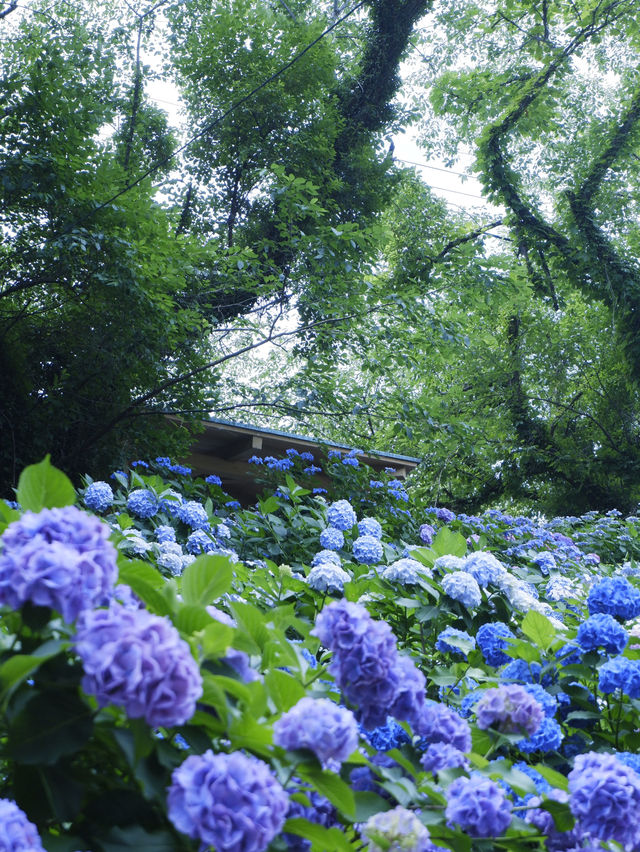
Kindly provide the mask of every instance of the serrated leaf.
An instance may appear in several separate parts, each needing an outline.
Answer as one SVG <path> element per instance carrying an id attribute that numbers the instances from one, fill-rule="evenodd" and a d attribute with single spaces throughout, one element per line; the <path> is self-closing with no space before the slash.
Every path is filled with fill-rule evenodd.
<path id="1" fill-rule="evenodd" d="M 300 768 L 299 773 L 302 778 L 312 784 L 316 790 L 332 802 L 337 809 L 350 819 L 355 819 L 355 800 L 353 790 L 338 776 L 331 772 L 306 766 Z"/>
<path id="2" fill-rule="evenodd" d="M 467 550 L 467 543 L 465 538 L 460 533 L 454 532 L 444 526 L 438 533 L 434 539 L 431 548 L 437 556 L 452 555 L 464 557 Z"/>
<path id="3" fill-rule="evenodd" d="M 543 650 L 546 650 L 556 637 L 556 631 L 552 623 L 543 615 L 533 610 L 529 610 L 521 624 L 521 629 L 524 634 Z"/>
<path id="4" fill-rule="evenodd" d="M 160 573 L 151 565 L 140 560 L 130 560 L 122 557 L 118 559 L 119 581 L 127 584 L 145 604 L 149 610 L 157 614 L 166 615 L 170 613 L 171 607 L 161 591 L 166 582 Z"/>
<path id="5" fill-rule="evenodd" d="M 281 712 L 286 712 L 307 694 L 301 683 L 286 672 L 278 669 L 271 669 L 265 673 L 264 681 L 270 696 L 273 700 L 277 709 Z"/>
<path id="6" fill-rule="evenodd" d="M 20 475 L 16 498 L 23 510 L 38 512 L 45 508 L 63 507 L 74 504 L 76 499 L 75 490 L 71 482 L 65 474 L 50 464 L 50 455 L 46 455 L 42 462 L 26 467 Z"/>

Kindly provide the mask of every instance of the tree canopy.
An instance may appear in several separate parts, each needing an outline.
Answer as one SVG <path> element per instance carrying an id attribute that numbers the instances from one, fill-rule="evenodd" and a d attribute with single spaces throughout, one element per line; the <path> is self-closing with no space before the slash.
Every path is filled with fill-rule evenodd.
<path id="1" fill-rule="evenodd" d="M 0 128 L 0 267 L 0 457 L 5 489 L 23 466 L 47 453 L 70 473 L 102 472 L 146 453 L 182 452 L 191 432 L 166 425 L 164 413 L 180 413 L 187 423 L 211 412 L 241 412 L 244 419 L 295 427 L 323 437 L 421 456 L 425 462 L 416 486 L 426 499 L 472 510 L 491 503 L 530 502 L 551 513 L 633 506 L 640 498 L 640 271 L 637 264 L 640 91 L 637 76 L 640 30 L 633 0 L 499 0 L 365 0 L 359 3 L 246 0 L 151 4 L 36 3 L 25 13 L 9 6 L 0 20 L 0 66 L 3 118 Z M 485 196 L 499 212 L 460 213 L 437 199 L 414 172 L 395 161 L 392 138 L 412 123 L 426 154 L 452 162 L 469 150 Z M 176 128 L 149 95 L 149 82 L 158 77 L 174 82 L 183 105 L 184 123 Z M 266 358 L 250 358 L 269 341 L 280 343 Z"/>

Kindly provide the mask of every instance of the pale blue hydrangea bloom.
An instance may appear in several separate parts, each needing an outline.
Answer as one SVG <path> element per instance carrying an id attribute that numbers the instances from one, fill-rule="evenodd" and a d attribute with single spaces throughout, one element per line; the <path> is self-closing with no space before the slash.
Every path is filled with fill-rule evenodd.
<path id="1" fill-rule="evenodd" d="M 458 601 L 468 608 L 476 608 L 480 605 L 482 598 L 480 588 L 475 578 L 471 575 L 464 571 L 460 570 L 446 575 L 442 578 L 442 587 L 445 593 L 453 599 Z"/>
<path id="2" fill-rule="evenodd" d="M 349 574 L 340 567 L 330 562 L 322 562 L 311 568 L 307 580 L 309 587 L 318 592 L 343 593 L 344 584 L 350 582 L 352 578 Z"/>
<path id="3" fill-rule="evenodd" d="M 114 495 L 110 485 L 103 481 L 97 481 L 90 484 L 87 488 L 84 494 L 83 499 L 85 506 L 95 512 L 103 512 L 113 504 Z"/>
<path id="4" fill-rule="evenodd" d="M 331 526 L 324 529 L 320 534 L 320 545 L 323 549 L 330 550 L 338 550 L 344 546 L 344 535 L 342 531 L 334 527 Z"/>
<path id="5" fill-rule="evenodd" d="M 466 571 L 474 576 L 480 586 L 485 587 L 490 583 L 497 584 L 506 573 L 506 569 L 502 564 L 492 553 L 481 551 L 477 551 L 464 558 L 462 570 Z"/>
<path id="6" fill-rule="evenodd" d="M 0 799 L 0 851 L 5 852 L 45 852 L 35 825 L 29 821 L 26 815 L 13 800 L 6 799 Z"/>
<path id="7" fill-rule="evenodd" d="M 384 849 L 388 852 L 433 852 L 436 848 L 431 840 L 429 832 L 425 826 L 412 811 L 398 805 L 394 809 L 384 812 L 379 812 L 368 819 L 363 828 L 363 832 L 370 840 L 367 848 L 368 852 L 380 852 Z M 380 846 L 374 841 L 379 837 L 384 840 L 384 846 Z"/>
<path id="8" fill-rule="evenodd" d="M 343 531 L 350 530 L 356 523 L 357 519 L 356 514 L 351 505 L 347 500 L 338 500 L 330 505 L 327 514 L 329 525 Z"/>
<path id="9" fill-rule="evenodd" d="M 330 563 L 339 567 L 341 566 L 341 560 L 339 555 L 333 550 L 325 549 L 315 554 L 311 563 L 312 567 L 325 563 Z"/>
<path id="10" fill-rule="evenodd" d="M 378 563 L 382 559 L 383 553 L 383 548 L 379 540 L 373 536 L 369 535 L 362 535 L 353 542 L 353 556 L 361 563 L 370 565 Z"/>
<path id="11" fill-rule="evenodd" d="M 382 527 L 376 518 L 366 517 L 358 522 L 358 531 L 361 536 L 367 535 L 372 536 L 377 539 L 382 539 Z"/>
<path id="12" fill-rule="evenodd" d="M 406 585 L 417 584 L 420 577 L 431 577 L 431 573 L 430 569 L 419 562 L 411 558 L 402 558 L 387 566 L 381 573 L 381 577 L 386 580 L 393 582 L 398 582 Z"/>
<path id="13" fill-rule="evenodd" d="M 130 493 L 127 500 L 127 507 L 130 512 L 140 518 L 145 519 L 152 517 L 158 512 L 159 506 L 158 500 L 155 494 L 151 491 L 147 489 L 137 489 Z"/>
<path id="14" fill-rule="evenodd" d="M 441 571 L 456 571 L 463 570 L 464 562 L 463 558 L 451 554 L 447 554 L 437 558 L 434 564 L 434 570 Z"/>

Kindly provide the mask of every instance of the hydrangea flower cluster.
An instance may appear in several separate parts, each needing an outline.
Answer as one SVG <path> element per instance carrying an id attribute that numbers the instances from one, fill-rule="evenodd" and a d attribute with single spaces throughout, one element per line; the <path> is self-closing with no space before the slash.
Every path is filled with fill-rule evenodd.
<path id="1" fill-rule="evenodd" d="M 191 654 L 189 647 L 168 619 L 150 613 L 145 610 L 133 610 L 114 603 L 107 609 L 84 612 L 79 621 L 75 643 L 76 650 L 82 661 L 85 674 L 82 683 L 85 693 L 95 695 L 100 707 L 112 704 L 123 707 L 129 718 L 143 718 L 151 726 L 169 726 L 183 724 L 194 715 L 197 700 L 202 694 L 202 680 L 198 666 Z"/>
<path id="2" fill-rule="evenodd" d="M 542 721 L 537 731 L 529 737 L 518 742 L 518 747 L 522 752 L 527 753 L 556 751 L 560 746 L 564 737 L 561 726 L 553 719 L 545 716 Z"/>
<path id="3" fill-rule="evenodd" d="M 592 752 L 576 755 L 573 768 L 569 775 L 569 806 L 581 829 L 594 837 L 604 840 L 615 840 L 625 848 L 636 848 L 640 841 L 640 777 L 634 770 L 623 764 L 613 755 Z"/>
<path id="4" fill-rule="evenodd" d="M 626 631 L 612 615 L 605 613 L 595 613 L 579 626 L 576 638 L 577 643 L 586 651 L 595 650 L 602 647 L 606 652 L 618 654 L 622 652 L 627 644 L 628 636 Z"/>
<path id="5" fill-rule="evenodd" d="M 150 518 L 157 514 L 160 507 L 156 496 L 150 489 L 136 489 L 129 494 L 127 501 L 127 509 L 134 515 L 142 519 Z"/>
<path id="6" fill-rule="evenodd" d="M 477 720 L 477 724 L 480 729 L 494 728 L 504 733 L 519 733 L 530 736 L 539 729 L 544 715 L 542 707 L 534 697 L 523 687 L 517 684 L 511 684 L 485 690 L 475 709 Z"/>
<path id="7" fill-rule="evenodd" d="M 337 705 L 328 699 L 314 699 L 307 696 L 301 699 L 274 724 L 273 729 L 274 743 L 287 750 L 306 749 L 313 751 L 325 768 L 331 768 L 337 771 L 340 764 L 354 752 L 358 744 L 358 727 L 353 712 Z"/>
<path id="8" fill-rule="evenodd" d="M 459 768 L 468 769 L 469 763 L 464 753 L 449 743 L 439 742 L 430 744 L 420 761 L 420 762 L 425 771 L 431 772 L 435 777 L 441 769 L 453 768 Z"/>
<path id="9" fill-rule="evenodd" d="M 448 787 L 447 794 L 446 816 L 448 826 L 452 828 L 456 826 L 473 837 L 497 837 L 502 835 L 511 822 L 512 803 L 506 798 L 504 792 L 498 784 L 481 776 L 472 775 L 471 777 L 459 777 Z"/>
<path id="10" fill-rule="evenodd" d="M 380 540 L 371 535 L 362 535 L 353 542 L 353 556 L 361 563 L 370 565 L 378 563 L 382 559 L 383 553 L 383 549 Z"/>
<path id="11" fill-rule="evenodd" d="M 307 583 L 309 587 L 318 592 L 338 593 L 342 593 L 344 588 L 344 584 L 351 581 L 351 576 L 339 566 L 331 562 L 327 561 L 325 562 L 320 562 L 311 569 L 307 577 Z"/>
<path id="12" fill-rule="evenodd" d="M 477 551 L 464 558 L 463 570 L 472 575 L 477 581 L 480 586 L 485 587 L 492 583 L 497 584 L 506 573 L 506 569 L 498 559 L 492 553 L 481 551 Z"/>
<path id="13" fill-rule="evenodd" d="M 385 724 L 370 731 L 363 730 L 364 735 L 374 748 L 379 752 L 385 752 L 392 749 L 400 747 L 401 745 L 410 741 L 409 737 L 403 728 L 397 723 L 393 717 L 389 716 Z"/>
<path id="14" fill-rule="evenodd" d="M 476 647 L 476 640 L 465 631 L 450 627 L 448 627 L 441 631 L 436 640 L 435 648 L 442 653 L 448 653 L 466 658 L 467 654 L 464 649 L 452 643 L 451 640 L 459 641 L 467 645 L 472 649 Z"/>
<path id="15" fill-rule="evenodd" d="M 29 821 L 25 814 L 14 801 L 7 799 L 0 799 L 0 851 L 5 852 L 45 852 L 35 825 Z"/>
<path id="16" fill-rule="evenodd" d="M 513 633 L 507 625 L 501 622 L 488 622 L 480 627 L 476 634 L 476 640 L 485 660 L 488 664 L 496 667 L 507 663 L 511 660 L 503 651 L 510 646 L 507 640 L 516 638 Z"/>
<path id="17" fill-rule="evenodd" d="M 425 679 L 409 659 L 398 655 L 394 636 L 388 623 L 374 620 L 362 605 L 344 600 L 331 603 L 319 613 L 313 633 L 333 654 L 330 670 L 347 700 L 358 707 L 357 717 L 368 730 L 384 724 L 388 714 L 411 721 L 418 713 L 424 701 Z"/>
<path id="18" fill-rule="evenodd" d="M 458 570 L 444 576 L 441 584 L 444 592 L 454 600 L 457 600 L 469 609 L 474 609 L 481 605 L 482 597 L 480 588 L 475 578 L 466 571 Z M 438 559 L 433 567 L 437 567 Z"/>
<path id="19" fill-rule="evenodd" d="M 435 533 L 434 527 L 430 524 L 425 523 L 421 525 L 419 531 L 419 535 L 421 540 L 424 545 L 429 546 L 432 544 Z"/>
<path id="20" fill-rule="evenodd" d="M 323 549 L 332 550 L 338 550 L 342 548 L 344 544 L 344 535 L 342 531 L 334 527 L 328 527 L 320 533 L 320 545 Z"/>
<path id="21" fill-rule="evenodd" d="M 167 800 L 169 818 L 178 831 L 201 842 L 203 848 L 213 847 L 220 852 L 263 852 L 282 829 L 290 805 L 287 794 L 263 761 L 239 752 L 215 754 L 209 749 L 204 754 L 190 756 L 173 772 Z"/>
<path id="22" fill-rule="evenodd" d="M 176 513 L 177 518 L 188 526 L 195 530 L 208 530 L 210 526 L 206 510 L 201 504 L 196 501 L 191 500 L 184 503 L 179 507 Z"/>
<path id="23" fill-rule="evenodd" d="M 417 584 L 420 577 L 431 577 L 431 570 L 412 558 L 402 558 L 383 569 L 380 576 L 384 579 L 393 582 L 398 582 L 407 585 Z"/>
<path id="24" fill-rule="evenodd" d="M 622 656 L 612 658 L 602 665 L 599 670 L 599 691 L 609 695 L 619 689 L 631 698 L 640 698 L 640 661 L 632 660 Z"/>
<path id="25" fill-rule="evenodd" d="M 607 613 L 627 621 L 640 615 L 640 590 L 636 589 L 625 577 L 606 577 L 592 587 L 589 593 L 587 601 L 588 610 L 591 615 L 598 613 Z"/>
<path id="26" fill-rule="evenodd" d="M 371 536 L 379 540 L 382 538 L 382 528 L 380 523 L 375 518 L 365 517 L 357 523 L 358 531 L 360 536 Z"/>
<path id="27" fill-rule="evenodd" d="M 305 794 L 308 804 L 291 799 L 286 819 L 303 818 L 322 827 L 329 828 L 337 823 L 337 815 L 335 807 L 323 796 L 303 786 L 295 788 L 292 792 Z M 311 842 L 300 836 L 285 832 L 283 836 L 287 844 L 287 852 L 311 852 Z"/>
<path id="28" fill-rule="evenodd" d="M 424 705 L 418 717 L 414 723 L 414 730 L 425 740 L 424 745 L 436 743 L 447 743 L 463 753 L 471 751 L 471 732 L 468 722 L 459 715 L 452 709 L 443 704 L 428 700 Z"/>
<path id="29" fill-rule="evenodd" d="M 95 512 L 105 512 L 113 503 L 114 497 L 112 489 L 110 485 L 103 481 L 97 481 L 90 484 L 84 492 L 83 501 L 86 507 Z"/>
<path id="30" fill-rule="evenodd" d="M 164 524 L 159 526 L 155 530 L 155 535 L 158 543 L 172 542 L 176 542 L 176 534 L 175 530 L 172 526 Z"/>
<path id="31" fill-rule="evenodd" d="M 367 848 L 369 852 L 383 852 L 383 848 L 389 852 L 434 852 L 437 848 L 431 840 L 429 832 L 414 813 L 398 805 L 394 809 L 376 814 L 368 819 L 362 831 L 371 841 Z M 379 846 L 375 841 L 378 837 L 384 841 L 384 846 Z"/>
<path id="32" fill-rule="evenodd" d="M 314 555 L 311 563 L 312 567 L 327 563 L 332 564 L 338 567 L 341 567 L 341 558 L 334 550 L 326 549 L 320 551 Z"/>
<path id="33" fill-rule="evenodd" d="M 17 611 L 28 601 L 37 606 L 51 607 L 60 613 L 67 622 L 74 622 L 83 610 L 104 605 L 110 600 L 117 579 L 116 550 L 108 540 L 110 528 L 97 518 L 71 506 L 62 508 L 44 509 L 40 513 L 25 512 L 21 518 L 8 525 L 0 541 L 0 603 Z"/>
<path id="34" fill-rule="evenodd" d="M 356 514 L 351 505 L 347 500 L 339 500 L 331 504 L 327 514 L 329 525 L 334 527 L 342 531 L 350 530 L 356 523 L 357 519 Z"/>

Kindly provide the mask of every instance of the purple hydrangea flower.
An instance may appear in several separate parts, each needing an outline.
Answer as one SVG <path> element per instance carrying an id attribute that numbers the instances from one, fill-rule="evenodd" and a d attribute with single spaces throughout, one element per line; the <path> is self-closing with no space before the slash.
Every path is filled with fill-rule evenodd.
<path id="1" fill-rule="evenodd" d="M 176 513 L 177 518 L 190 527 L 195 530 L 208 530 L 210 526 L 206 510 L 201 504 L 196 501 L 191 500 L 184 503 L 180 506 Z"/>
<path id="2" fill-rule="evenodd" d="M 467 572 L 460 570 L 453 573 L 447 574 L 442 578 L 442 587 L 444 592 L 453 599 L 458 601 L 468 608 L 472 609 L 476 608 L 480 605 L 482 598 L 479 585 L 474 577 Z"/>
<path id="3" fill-rule="evenodd" d="M 108 609 L 85 612 L 79 621 L 75 644 L 76 650 L 82 661 L 85 674 L 82 683 L 84 691 L 95 696 L 100 707 L 112 704 L 123 707 L 129 718 L 144 718 L 150 726 L 171 726 L 185 723 L 194 715 L 197 700 L 202 694 L 202 680 L 197 663 L 192 656 L 189 647 L 168 619 L 150 613 L 145 610 L 132 610 L 113 603 Z"/>
<path id="4" fill-rule="evenodd" d="M 382 538 L 382 528 L 377 519 L 370 517 L 364 517 L 357 525 L 360 536 L 372 536 L 379 540 Z"/>
<path id="5" fill-rule="evenodd" d="M 356 514 L 351 505 L 347 500 L 338 500 L 329 507 L 327 516 L 329 525 L 343 531 L 350 530 L 355 524 L 357 519 Z"/>
<path id="6" fill-rule="evenodd" d="M 380 540 L 370 535 L 362 535 L 353 542 L 353 555 L 359 562 L 369 565 L 379 563 L 383 555 L 383 550 Z"/>
<path id="7" fill-rule="evenodd" d="M 507 625 L 501 622 L 488 622 L 480 627 L 476 634 L 476 640 L 486 662 L 492 666 L 500 666 L 509 662 L 510 658 L 504 653 L 504 649 L 509 648 L 509 643 L 506 639 L 514 639 L 515 637 L 513 633 Z"/>
<path id="8" fill-rule="evenodd" d="M 634 770 L 622 764 L 614 755 L 592 752 L 576 755 L 573 770 L 568 774 L 569 788 L 569 806 L 580 828 L 594 837 L 604 840 L 615 840 L 625 848 L 636 848 L 640 841 L 640 778 Z"/>
<path id="9" fill-rule="evenodd" d="M 309 804 L 291 799 L 286 819 L 302 818 L 321 826 L 328 828 L 337 824 L 337 813 L 335 808 L 328 799 L 314 791 L 303 786 L 291 792 L 304 794 Z M 287 852 L 309 852 L 312 845 L 310 841 L 300 836 L 286 832 L 282 835 L 287 844 Z"/>
<path id="10" fill-rule="evenodd" d="M 95 512 L 102 512 L 109 508 L 113 503 L 114 496 L 110 485 L 103 481 L 97 481 L 90 484 L 87 488 L 83 497 L 83 501 L 86 507 Z"/>
<path id="11" fill-rule="evenodd" d="M 331 768 L 337 771 L 338 766 L 354 752 L 358 744 L 358 728 L 353 712 L 337 705 L 328 699 L 316 699 L 306 696 L 300 700 L 273 725 L 274 744 L 288 750 L 307 749 L 313 751 L 325 768 Z"/>
<path id="12" fill-rule="evenodd" d="M 455 520 L 456 516 L 454 512 L 446 508 L 442 507 L 435 510 L 436 516 L 439 520 L 446 524 L 451 522 L 451 521 Z"/>
<path id="13" fill-rule="evenodd" d="M 458 827 L 463 831 L 473 837 L 496 837 L 502 835 L 511 822 L 512 803 L 507 799 L 501 787 L 490 779 L 475 775 L 470 777 L 459 777 L 447 788 L 446 824 L 451 828 Z"/>
<path id="14" fill-rule="evenodd" d="M 338 550 L 344 546 L 344 535 L 342 531 L 334 527 L 328 527 L 320 533 L 320 545 L 323 549 L 330 550 Z"/>
<path id="15" fill-rule="evenodd" d="M 544 715 L 542 707 L 526 689 L 518 684 L 511 684 L 487 689 L 475 707 L 478 728 L 485 729 L 492 727 L 503 733 L 519 733 L 530 736 L 540 728 Z"/>
<path id="16" fill-rule="evenodd" d="M 282 829 L 289 806 L 289 798 L 265 762 L 239 752 L 215 754 L 209 749 L 204 754 L 190 756 L 172 773 L 172 783 L 168 793 L 168 816 L 176 829 L 189 837 L 200 841 L 203 849 L 213 846 L 219 852 L 263 852 Z"/>
<path id="17" fill-rule="evenodd" d="M 463 753 L 471 752 L 471 732 L 468 722 L 447 706 L 433 701 L 426 701 L 420 714 L 414 724 L 414 730 L 429 744 L 441 742 L 449 744 Z"/>
<path id="18" fill-rule="evenodd" d="M 409 660 L 398 655 L 394 636 L 387 622 L 373 620 L 365 608 L 359 604 L 342 600 L 331 604 L 319 614 L 313 632 L 333 654 L 330 670 L 348 701 L 358 707 L 357 717 L 368 730 L 384 724 L 389 713 L 401 719 L 412 719 L 419 710 L 424 700 L 424 677 Z"/>
<path id="19" fill-rule="evenodd" d="M 425 771 L 431 772 L 435 776 L 440 770 L 448 768 L 458 768 L 468 769 L 469 765 L 468 761 L 464 753 L 449 743 L 437 742 L 429 745 L 420 762 Z"/>
<path id="20" fill-rule="evenodd" d="M 155 494 L 151 491 L 147 489 L 136 489 L 129 494 L 127 501 L 127 507 L 130 512 L 140 518 L 145 519 L 152 517 L 158 512 L 159 506 L 158 500 Z"/>
<path id="21" fill-rule="evenodd" d="M 25 814 L 14 801 L 7 799 L 0 799 L 0 852 L 45 852 L 35 825 L 30 822 Z"/>
<path id="22" fill-rule="evenodd" d="M 591 616 L 579 626 L 576 641 L 585 651 L 595 650 L 602 647 L 608 653 L 620 654 L 627 644 L 628 635 L 624 627 L 610 614 L 600 612 Z"/>
<path id="23" fill-rule="evenodd" d="M 420 526 L 419 533 L 422 542 L 427 546 L 431 545 L 435 534 L 435 530 L 433 526 L 425 523 Z"/>
<path id="24" fill-rule="evenodd" d="M 368 819 L 363 828 L 363 833 L 371 840 L 367 847 L 368 852 L 380 852 L 384 849 L 390 852 L 400 852 L 405 849 L 409 852 L 433 852 L 436 848 L 431 840 L 429 831 L 413 812 L 399 805 L 392 810 L 377 813 Z M 379 837 L 384 840 L 384 846 L 380 846 L 374 841 Z"/>
<path id="25" fill-rule="evenodd" d="M 66 622 L 73 622 L 81 611 L 106 604 L 110 599 L 117 579 L 116 550 L 108 540 L 111 529 L 101 521 L 71 505 L 63 508 L 45 509 L 38 513 L 26 512 L 20 519 L 9 524 L 0 540 L 0 603 L 16 610 L 28 601 L 35 605 L 50 607 L 61 613 Z"/>

